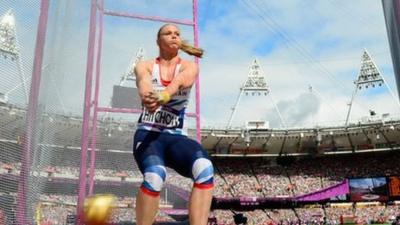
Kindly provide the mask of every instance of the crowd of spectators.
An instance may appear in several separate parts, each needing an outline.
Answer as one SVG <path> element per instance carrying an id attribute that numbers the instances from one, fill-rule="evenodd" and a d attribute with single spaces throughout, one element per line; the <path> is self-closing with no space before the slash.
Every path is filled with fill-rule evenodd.
<path id="1" fill-rule="evenodd" d="M 285 164 L 277 163 L 273 160 L 242 158 L 235 159 L 229 158 L 214 158 L 215 172 L 215 186 L 214 197 L 292 197 L 314 192 L 318 190 L 332 186 L 350 177 L 366 177 L 400 175 L 400 153 L 396 151 L 389 152 L 357 154 L 295 159 Z M 296 209 L 258 210 L 243 213 L 248 219 L 248 224 L 339 224 L 341 215 L 352 215 L 361 223 L 366 224 L 374 222 L 387 222 L 398 216 L 399 209 L 398 205 L 380 205 L 364 207 L 345 207 L 341 208 L 335 207 L 313 207 Z M 118 173 L 129 178 L 141 179 L 141 175 L 137 168 L 129 157 L 118 156 L 114 159 L 114 154 L 98 155 L 96 165 L 95 178 L 115 178 Z M 63 224 L 64 219 L 58 220 L 73 212 L 76 204 L 76 196 L 60 195 L 42 195 L 41 201 L 54 203 L 43 205 L 43 215 L 55 224 Z M 33 166 L 33 175 L 46 176 L 79 178 L 79 168 L 76 162 L 71 162 L 67 159 L 62 163 L 58 164 L 52 163 L 46 166 Z M 193 184 L 191 180 L 183 177 L 168 169 L 167 182 L 189 192 Z M 18 175 L 21 168 L 21 162 L 8 160 L 0 162 L 0 174 L 7 174 Z M 219 224 L 234 224 L 233 219 L 234 212 L 223 210 L 217 210 L 213 212 Z M 127 207 L 116 210 L 115 218 L 129 221 L 134 219 L 134 209 Z M 167 215 L 160 212 L 158 219 L 162 221 L 169 221 L 173 219 Z M 129 201 L 134 203 L 134 199 L 119 199 L 120 202 Z"/>
<path id="2" fill-rule="evenodd" d="M 336 184 L 349 177 L 368 177 L 394 175 L 400 174 L 400 167 L 395 159 L 400 159 L 400 154 L 396 151 L 387 153 L 361 154 L 355 154 L 344 156 L 334 156 L 314 158 L 305 158 L 296 160 L 289 165 L 277 165 L 270 160 L 214 159 L 214 164 L 216 168 L 215 184 L 216 184 L 215 196 L 220 197 L 245 196 L 267 197 L 286 196 L 295 196 L 310 193 Z M 126 153 L 120 154 L 101 153 L 96 156 L 95 178 L 104 179 L 122 177 L 126 179 L 132 178 L 141 179 L 141 175 L 131 156 L 127 157 Z M 78 160 L 74 157 L 62 157 L 54 154 L 54 161 L 48 165 L 41 164 L 32 166 L 35 175 L 61 177 L 77 178 L 79 174 Z M 13 162 L 7 161 L 0 161 L 0 174 L 8 174 L 18 175 L 22 164 L 17 161 Z M 168 174 L 168 182 L 178 185 L 186 190 L 190 190 L 192 185 L 191 180 L 183 179 L 171 170 Z"/>
<path id="3" fill-rule="evenodd" d="M 7 223 L 7 217 L 5 213 L 1 208 L 0 211 L 0 225 L 6 225 Z"/>
<path id="4" fill-rule="evenodd" d="M 224 197 L 227 188 L 236 196 L 282 197 L 287 196 L 297 196 L 317 191 L 332 186 L 341 182 L 346 178 L 357 177 L 370 177 L 396 175 L 400 175 L 400 166 L 398 162 L 400 159 L 400 152 L 386 152 L 388 153 L 356 154 L 344 156 L 338 156 L 311 158 L 302 158 L 291 162 L 290 165 L 279 165 L 270 163 L 270 161 L 245 159 L 222 159 L 214 160 L 219 176 L 216 176 L 216 185 L 217 189 L 223 189 L 216 191 L 216 196 Z"/>
<path id="5" fill-rule="evenodd" d="M 400 175 L 400 165 L 397 164 L 400 157 L 400 152 L 390 152 L 388 153 L 363 154 L 355 155 L 312 158 L 307 158 L 296 160 L 290 165 L 283 166 L 269 163 L 271 161 L 243 159 L 214 159 L 214 163 L 216 167 L 215 183 L 215 187 L 214 195 L 218 197 L 245 197 L 249 196 L 264 197 L 280 197 L 297 196 L 317 191 L 332 186 L 341 182 L 346 178 L 357 177 L 370 177 L 396 175 Z M 183 179 L 173 171 L 169 171 L 169 181 L 174 184 L 177 184 L 186 190 L 190 190 L 192 183 L 190 179 Z"/>
<path id="6" fill-rule="evenodd" d="M 219 225 L 235 225 L 234 214 L 243 214 L 243 216 L 247 218 L 247 224 L 252 225 L 324 225 L 322 224 L 336 225 L 341 224 L 343 216 L 351 217 L 353 222 L 356 224 L 389 224 L 394 222 L 399 215 L 399 206 L 393 205 L 389 205 L 385 206 L 381 205 L 371 206 L 358 206 L 354 207 L 350 205 L 343 207 L 327 207 L 323 208 L 318 205 L 306 208 L 286 209 L 262 210 L 257 210 L 245 212 L 235 212 L 223 210 L 217 210 L 213 211 L 212 216 L 215 216 Z"/>

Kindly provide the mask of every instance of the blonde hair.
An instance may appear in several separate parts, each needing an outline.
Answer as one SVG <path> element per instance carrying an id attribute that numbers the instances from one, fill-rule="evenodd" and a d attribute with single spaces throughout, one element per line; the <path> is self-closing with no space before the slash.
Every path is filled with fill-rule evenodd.
<path id="1" fill-rule="evenodd" d="M 193 45 L 188 44 L 188 42 L 186 41 L 182 41 L 180 47 L 181 50 L 190 55 L 192 55 L 201 58 L 204 52 L 204 50 L 200 48 L 192 46 Z"/>

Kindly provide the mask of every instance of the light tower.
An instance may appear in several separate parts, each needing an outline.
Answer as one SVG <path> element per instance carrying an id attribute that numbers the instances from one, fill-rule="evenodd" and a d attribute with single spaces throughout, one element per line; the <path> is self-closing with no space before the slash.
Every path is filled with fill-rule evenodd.
<path id="1" fill-rule="evenodd" d="M 143 60 L 144 58 L 144 49 L 140 47 L 136 54 L 136 56 L 132 57 L 132 58 L 126 72 L 121 78 L 119 85 L 122 86 L 124 85 L 126 81 L 135 81 L 134 69 L 136 65 L 138 62 Z"/>
<path id="2" fill-rule="evenodd" d="M 0 22 L 0 54 L 5 58 L 11 57 L 11 60 L 15 60 L 18 56 L 19 50 L 17 46 L 16 39 L 15 18 L 13 13 L 12 10 L 9 10 L 1 17 Z"/>
<path id="3" fill-rule="evenodd" d="M 1 101 L 6 102 L 8 101 L 8 95 L 13 91 L 17 89 L 22 85 L 25 97 L 28 103 L 28 99 L 26 86 L 26 82 L 23 70 L 20 54 L 20 48 L 17 39 L 17 34 L 16 30 L 15 17 L 13 12 L 10 8 L 0 19 L 0 56 L 4 56 L 4 59 L 9 59 L 17 64 L 19 76 L 21 82 L 14 87 L 7 91 L 2 97 Z"/>
<path id="4" fill-rule="evenodd" d="M 349 125 L 348 124 L 353 102 L 356 94 L 358 90 L 359 90 L 370 88 L 380 87 L 384 84 L 388 88 L 389 92 L 400 107 L 400 104 L 396 98 L 395 98 L 393 93 L 391 89 L 387 84 L 384 79 L 378 68 L 366 49 L 365 48 L 361 59 L 361 65 L 359 74 L 357 80 L 354 81 L 355 87 L 349 104 L 349 107 L 346 119 L 345 126 Z"/>
<path id="5" fill-rule="evenodd" d="M 113 93 L 108 107 L 130 109 L 141 108 L 141 101 L 137 94 L 136 80 L 135 76 L 134 71 L 136 64 L 144 59 L 144 48 L 139 48 L 135 56 L 132 57 L 126 70 L 121 76 L 119 84 L 113 86 Z M 108 116 L 110 112 L 106 112 L 106 119 Z M 129 84 L 125 83 L 129 82 Z"/>
<path id="6" fill-rule="evenodd" d="M 247 79 L 244 84 L 240 88 L 240 92 L 235 104 L 232 108 L 232 112 L 229 120 L 227 125 L 227 129 L 231 128 L 232 122 L 237 110 L 240 100 L 244 93 L 247 95 L 251 94 L 253 96 L 269 96 L 281 121 L 282 126 L 286 128 L 286 124 L 282 117 L 280 112 L 278 108 L 273 100 L 271 95 L 271 91 L 265 80 L 265 78 L 262 73 L 261 68 L 259 64 L 257 59 L 254 59 L 250 67 L 249 72 Z"/>

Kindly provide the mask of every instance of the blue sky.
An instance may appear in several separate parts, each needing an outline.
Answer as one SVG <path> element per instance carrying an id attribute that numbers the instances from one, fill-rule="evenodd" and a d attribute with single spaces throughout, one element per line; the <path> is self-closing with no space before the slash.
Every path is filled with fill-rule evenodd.
<path id="1" fill-rule="evenodd" d="M 340 124 L 344 122 L 347 111 L 347 104 L 350 100 L 354 86 L 353 82 L 357 77 L 364 47 L 368 50 L 393 92 L 397 96 L 381 1 L 371 0 L 280 0 L 267 1 L 263 0 L 239 0 L 229 1 L 199 0 L 200 46 L 205 49 L 205 56 L 200 62 L 201 100 L 202 126 L 221 127 L 227 124 L 233 106 L 239 93 L 240 86 L 245 82 L 251 62 L 257 57 L 272 94 L 266 97 L 242 97 L 234 121 L 234 126 L 240 126 L 249 120 L 268 120 L 272 127 L 281 127 L 274 105 L 278 106 L 282 116 L 290 127 Z M 41 99 L 48 109 L 65 113 L 81 114 L 82 110 L 88 27 L 89 1 L 68 0 L 70 1 L 52 1 L 44 64 L 47 65 L 43 77 Z M 140 47 L 144 47 L 146 59 L 156 57 L 158 52 L 155 43 L 155 35 L 161 23 L 106 16 L 101 69 L 102 73 L 100 100 L 101 105 L 106 106 L 110 100 L 113 86 L 119 83 L 120 78 L 129 66 L 130 61 Z M 133 1 L 129 0 L 105 0 L 107 10 L 180 19 L 191 19 L 191 1 L 175 0 L 166 1 L 160 0 Z M 30 74 L 35 32 L 38 1 L 31 1 L 27 4 L 20 4 L 20 1 L 12 0 L 0 4 L 0 14 L 4 13 L 11 6 L 15 11 L 20 42 L 23 47 L 24 61 L 26 74 Z M 399 114 L 399 106 L 386 88 L 357 92 L 351 116 L 351 121 L 357 121 L 368 115 L 370 109 L 377 111 L 378 116 L 384 113 Z M 193 40 L 192 28 L 181 26 L 184 39 Z M 195 111 L 192 103 L 189 111 Z M 311 84 L 313 92 L 308 91 Z"/>

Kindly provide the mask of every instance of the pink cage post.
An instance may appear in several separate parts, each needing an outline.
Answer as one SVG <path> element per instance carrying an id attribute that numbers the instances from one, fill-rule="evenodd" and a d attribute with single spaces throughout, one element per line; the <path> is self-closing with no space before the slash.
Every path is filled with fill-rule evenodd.
<path id="1" fill-rule="evenodd" d="M 23 144 L 23 153 L 21 163 L 21 169 L 19 178 L 17 200 L 16 221 L 17 225 L 23 225 L 32 224 L 26 213 L 27 207 L 28 180 L 30 171 L 32 151 L 35 147 L 35 140 L 34 138 L 36 129 L 38 101 L 39 96 L 40 84 L 42 69 L 43 56 L 47 26 L 49 7 L 49 0 L 42 0 L 41 3 L 35 47 L 31 82 L 28 106 L 26 116 L 26 129 Z"/>

